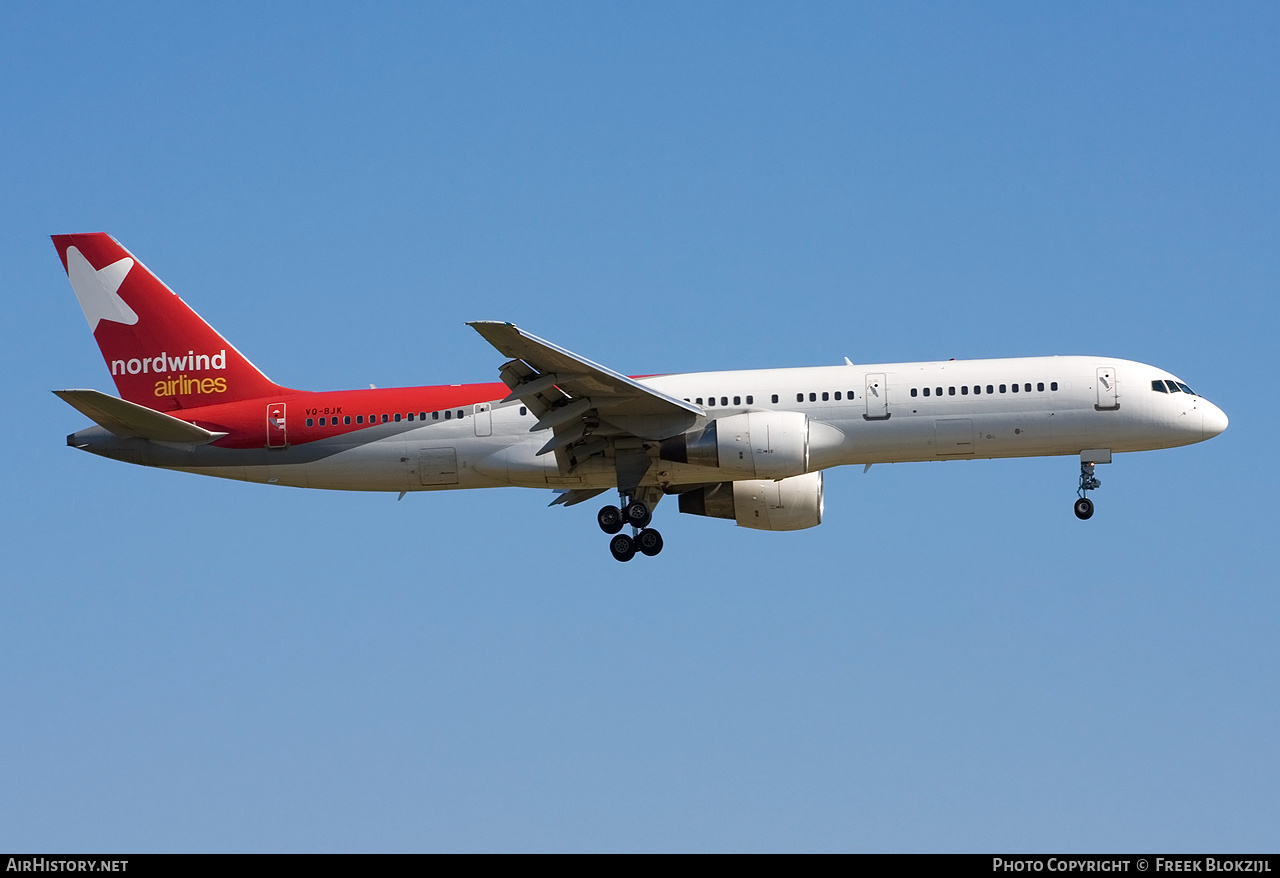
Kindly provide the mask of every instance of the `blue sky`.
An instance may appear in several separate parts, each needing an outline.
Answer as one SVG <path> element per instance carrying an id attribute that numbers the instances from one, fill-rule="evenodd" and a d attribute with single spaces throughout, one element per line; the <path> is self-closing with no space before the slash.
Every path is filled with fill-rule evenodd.
<path id="1" fill-rule="evenodd" d="M 1273 4 L 424 4 L 220 6 L 9 4 L 0 9 L 0 225 L 9 315 L 0 325 L 5 583 L 0 592 L 0 847 L 11 850 L 232 851 L 468 850 L 1273 851 L 1279 846 L 1280 716 L 1273 381 L 1280 254 L 1279 13 Z M 1228 432 L 1198 447 L 1116 457 L 1087 525 L 1071 516 L 1077 466 L 1071 458 L 887 466 L 828 473 L 824 525 L 798 534 L 757 533 L 658 507 L 667 546 L 661 558 L 614 563 L 587 507 L 545 509 L 550 493 L 510 490 L 406 497 L 275 489 L 132 467 L 71 451 L 63 437 L 86 423 L 49 390 L 112 385 L 47 235 L 80 230 L 113 233 L 278 383 L 312 389 L 492 381 L 501 360 L 463 321 L 502 318 L 625 373 L 1072 353 L 1139 359 L 1171 370 L 1230 414 Z"/>

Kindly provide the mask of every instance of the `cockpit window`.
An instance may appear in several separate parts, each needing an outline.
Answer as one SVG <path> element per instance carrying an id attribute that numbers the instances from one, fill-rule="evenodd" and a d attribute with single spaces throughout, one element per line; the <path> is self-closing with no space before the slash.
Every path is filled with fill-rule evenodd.
<path id="1" fill-rule="evenodd" d="M 1167 391 L 1163 380 L 1152 380 L 1151 385 L 1153 390 L 1162 393 L 1167 393 Z"/>
<path id="2" fill-rule="evenodd" d="M 1182 392 L 1193 395 L 1196 395 L 1194 391 L 1187 385 L 1183 383 L 1179 382 L 1168 382 L 1171 384 L 1175 384 Z"/>
<path id="3" fill-rule="evenodd" d="M 1174 393 L 1181 392 L 1179 386 L 1176 382 L 1170 380 L 1166 382 L 1170 393 Z"/>

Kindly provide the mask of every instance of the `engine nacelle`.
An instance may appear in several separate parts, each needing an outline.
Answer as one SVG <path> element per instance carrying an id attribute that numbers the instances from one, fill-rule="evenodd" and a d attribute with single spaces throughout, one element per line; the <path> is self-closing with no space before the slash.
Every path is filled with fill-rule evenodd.
<path id="1" fill-rule="evenodd" d="M 805 473 L 808 467 L 811 425 L 806 415 L 798 412 L 779 411 L 775 412 L 749 412 L 716 419 L 699 432 L 682 434 L 662 441 L 660 448 L 660 459 L 670 461 L 723 469 L 735 475 L 773 479 L 778 479 Z M 832 428 L 826 427 L 840 436 L 837 442 L 844 436 Z"/>
<path id="2" fill-rule="evenodd" d="M 821 523 L 824 506 L 822 473 L 818 471 L 779 480 L 747 480 L 722 483 L 709 487 L 697 489 L 678 495 L 679 512 L 735 520 L 737 525 L 760 530 L 785 531 L 811 528 Z"/>

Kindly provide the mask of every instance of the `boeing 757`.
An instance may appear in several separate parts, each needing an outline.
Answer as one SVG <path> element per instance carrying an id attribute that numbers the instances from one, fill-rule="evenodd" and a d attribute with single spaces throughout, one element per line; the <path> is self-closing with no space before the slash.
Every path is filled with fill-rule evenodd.
<path id="1" fill-rule="evenodd" d="M 504 322 L 476 321 L 469 325 L 502 356 L 497 383 L 325 391 L 295 390 L 276 385 L 112 237 L 96 232 L 52 238 L 120 396 L 77 388 L 54 392 L 96 424 L 67 436 L 69 446 L 130 463 L 265 484 L 337 490 L 407 492 L 514 486 L 554 490 L 553 505 L 573 506 L 615 489 L 620 501 L 600 508 L 597 519 L 617 560 L 660 553 L 664 540 L 650 522 L 660 499 L 674 494 L 680 512 L 731 520 L 746 528 L 784 532 L 817 526 L 823 518 L 823 471 L 834 466 L 918 461 L 1078 455 L 1080 468 L 1074 511 L 1082 521 L 1094 515 L 1095 465 L 1110 463 L 1114 454 L 1184 446 L 1217 436 L 1229 423 L 1223 411 L 1161 368 L 1110 357 L 1064 356 L 827 366 L 628 377 Z"/>

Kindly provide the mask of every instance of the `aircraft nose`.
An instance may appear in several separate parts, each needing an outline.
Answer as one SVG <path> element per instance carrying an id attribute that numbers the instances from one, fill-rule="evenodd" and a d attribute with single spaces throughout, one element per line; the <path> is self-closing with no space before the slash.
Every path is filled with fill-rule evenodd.
<path id="1" fill-rule="evenodd" d="M 1205 402 L 1206 407 L 1203 413 L 1203 430 L 1205 440 L 1221 434 L 1228 427 L 1228 418 L 1224 412 L 1215 405 Z"/>

